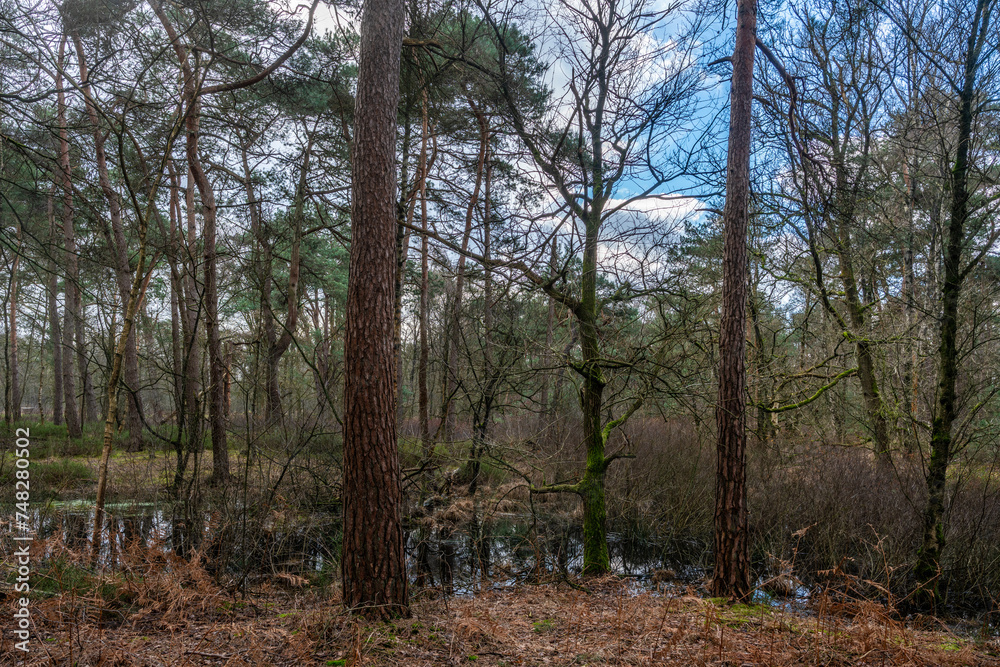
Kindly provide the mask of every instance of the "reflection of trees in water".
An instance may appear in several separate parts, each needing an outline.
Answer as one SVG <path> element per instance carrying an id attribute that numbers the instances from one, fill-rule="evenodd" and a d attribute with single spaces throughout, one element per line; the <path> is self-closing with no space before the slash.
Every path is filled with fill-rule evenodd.
<path id="1" fill-rule="evenodd" d="M 67 513 L 63 515 L 63 535 L 65 544 L 71 548 L 80 548 L 85 547 L 88 543 L 88 525 L 86 513 Z"/>
<path id="2" fill-rule="evenodd" d="M 528 518 L 518 521 L 510 521 L 494 524 L 487 520 L 472 520 L 461 525 L 417 526 L 408 535 L 407 552 L 415 585 L 440 589 L 447 594 L 470 591 L 489 582 L 510 583 L 517 581 L 536 581 L 551 575 L 566 575 L 579 572 L 582 566 L 583 536 L 579 527 L 563 521 L 535 524 Z M 634 576 L 663 566 L 662 550 L 659 544 L 631 535 L 610 533 L 609 544 L 612 566 L 616 572 Z"/>
<path id="3" fill-rule="evenodd" d="M 119 513 L 106 513 L 104 529 L 107 535 L 107 540 L 102 550 L 102 557 L 110 564 L 118 563 L 121 555 L 135 548 L 148 549 L 155 543 L 157 526 L 163 522 L 164 517 L 150 509 L 145 509 L 140 512 Z M 90 531 L 94 516 L 93 509 L 87 510 L 38 511 L 34 518 L 38 537 L 42 539 L 56 538 L 67 547 L 74 550 L 89 548 L 92 537 Z"/>
<path id="4" fill-rule="evenodd" d="M 499 520 L 481 515 L 460 522 L 413 526 L 407 540 L 408 569 L 416 586 L 438 588 L 446 594 L 461 594 L 490 585 L 539 580 L 549 576 L 578 573 L 582 565 L 583 537 L 578 525 L 554 517 L 534 523 L 529 516 Z M 190 559 L 197 548 L 205 557 L 206 568 L 215 576 L 228 575 L 244 576 L 248 579 L 282 573 L 298 574 L 323 570 L 339 558 L 340 526 L 335 515 L 317 515 L 283 529 L 262 528 L 243 534 L 234 528 L 216 524 L 210 511 L 193 517 L 171 516 L 170 511 L 147 509 L 137 512 L 107 514 L 107 540 L 101 557 L 112 566 L 121 565 L 128 555 L 151 549 L 162 549 Z M 659 544 L 628 533 L 612 533 L 608 536 L 612 567 L 617 573 L 635 576 L 663 566 Z M 46 537 L 57 534 L 72 549 L 88 548 L 93 511 L 80 512 L 61 512 L 39 517 L 39 534 Z"/>

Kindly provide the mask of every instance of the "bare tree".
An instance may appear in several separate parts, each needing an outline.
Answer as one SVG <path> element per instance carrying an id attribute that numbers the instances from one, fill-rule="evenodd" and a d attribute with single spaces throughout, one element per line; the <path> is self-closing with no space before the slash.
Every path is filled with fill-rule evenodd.
<path id="1" fill-rule="evenodd" d="M 572 313 L 579 333 L 580 357 L 566 360 L 581 380 L 580 401 L 583 419 L 584 470 L 577 481 L 532 487 L 533 493 L 575 493 L 583 504 L 584 574 L 601 574 L 611 569 L 606 532 L 605 476 L 612 462 L 633 455 L 625 450 L 608 452 L 609 437 L 644 404 L 646 385 L 609 404 L 604 392 L 618 369 L 636 370 L 650 359 L 609 359 L 603 328 L 609 310 L 649 292 L 658 278 L 647 274 L 644 267 L 656 264 L 650 255 L 638 258 L 629 254 L 635 247 L 653 248 L 670 229 L 620 225 L 622 219 L 637 221 L 629 206 L 659 202 L 665 207 L 678 196 L 663 190 L 690 168 L 691 159 L 668 160 L 677 133 L 694 113 L 694 96 L 699 87 L 690 50 L 698 24 L 681 29 L 681 3 L 655 10 L 642 0 L 585 1 L 556 3 L 548 10 L 556 56 L 573 72 L 564 95 L 544 114 L 530 104 L 537 92 L 517 84 L 516 65 L 526 66 L 517 56 L 518 33 L 485 11 L 492 24 L 499 49 L 496 80 L 506 120 L 525 148 L 554 202 L 556 231 L 542 234 L 533 254 L 533 264 L 547 265 L 551 238 L 568 223 L 568 256 L 583 256 L 578 285 L 565 285 L 566 264 L 551 278 L 521 263 L 527 278 Z M 620 289 L 608 295 L 598 293 L 599 274 L 606 272 L 619 280 Z M 642 38 L 672 22 L 672 39 L 652 45 Z M 644 182 L 641 192 L 620 198 L 625 183 L 633 179 Z M 598 254 L 601 249 L 618 248 L 617 259 L 603 265 Z M 631 262 L 638 268 L 631 272 L 624 268 Z"/>
<path id="2" fill-rule="evenodd" d="M 954 453 L 952 431 L 958 408 L 957 382 L 959 374 L 959 303 L 965 281 L 997 239 L 996 230 L 988 234 L 989 241 L 963 263 L 972 209 L 970 201 L 974 187 L 972 179 L 976 169 L 972 156 L 974 121 L 985 110 L 980 100 L 988 65 L 996 61 L 997 39 L 994 13 L 997 9 L 997 0 L 977 0 L 974 6 L 957 12 L 952 18 L 957 34 L 965 37 L 965 43 L 957 43 L 962 55 L 958 60 L 959 77 L 944 71 L 945 78 L 957 99 L 956 149 L 950 175 L 951 197 L 948 227 L 944 241 L 943 279 L 940 285 L 941 312 L 938 357 L 938 380 L 931 432 L 931 455 L 926 475 L 928 494 L 924 515 L 924 533 L 914 570 L 918 586 L 917 604 L 932 608 L 941 602 L 940 580 L 942 555 L 945 544 L 944 519 L 948 470 Z M 984 231 L 982 222 L 974 220 L 977 233 Z"/>

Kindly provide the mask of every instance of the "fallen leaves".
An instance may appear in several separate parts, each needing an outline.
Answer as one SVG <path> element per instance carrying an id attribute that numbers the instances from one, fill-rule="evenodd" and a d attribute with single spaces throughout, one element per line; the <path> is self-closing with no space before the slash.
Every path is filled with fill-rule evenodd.
<path id="1" fill-rule="evenodd" d="M 345 616 L 334 592 L 272 588 L 241 602 L 192 571 L 186 571 L 186 587 L 163 579 L 137 585 L 137 600 L 149 607 L 133 611 L 116 625 L 100 625 L 101 615 L 79 608 L 96 602 L 65 595 L 41 603 L 34 642 L 45 645 L 30 653 L 27 665 L 60 664 L 137 666 L 156 665 L 328 665 L 421 667 L 427 665 L 674 665 L 742 667 L 804 665 L 907 667 L 976 665 L 1000 667 L 997 644 L 958 637 L 944 629 L 915 629 L 891 618 L 875 602 L 837 607 L 836 614 L 820 604 L 811 614 L 758 606 L 726 606 L 686 593 L 639 593 L 616 578 L 588 582 L 591 594 L 558 583 L 488 591 L 471 598 L 423 598 L 412 603 L 412 618 L 376 624 Z"/>

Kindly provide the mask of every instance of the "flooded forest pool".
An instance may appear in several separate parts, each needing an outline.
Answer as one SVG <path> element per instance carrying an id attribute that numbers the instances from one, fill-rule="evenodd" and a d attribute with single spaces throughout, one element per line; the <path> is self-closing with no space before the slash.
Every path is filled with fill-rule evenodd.
<path id="1" fill-rule="evenodd" d="M 112 569 L 127 562 L 131 554 L 154 553 L 202 558 L 207 572 L 222 581 L 230 581 L 240 587 L 269 579 L 324 583 L 339 580 L 340 518 L 333 512 L 318 512 L 221 525 L 219 511 L 208 510 L 185 517 L 182 504 L 146 503 L 107 504 L 101 560 Z M 499 588 L 580 574 L 583 562 L 582 529 L 562 519 L 543 523 L 530 514 L 504 513 L 480 522 L 474 520 L 453 526 L 411 524 L 406 531 L 406 551 L 411 582 L 419 590 L 437 591 L 447 595 L 469 595 L 488 588 Z M 652 540 L 638 539 L 619 532 L 609 532 L 608 539 L 613 573 L 629 580 L 635 593 L 648 590 L 680 592 L 705 585 L 707 571 L 702 564 L 679 564 L 665 559 L 662 545 Z M 45 557 L 53 557 L 60 546 L 78 552 L 90 551 L 94 517 L 93 500 L 52 501 L 31 516 Z M 757 590 L 755 603 L 804 605 L 809 600 L 810 590 L 798 582 L 780 595 Z"/>

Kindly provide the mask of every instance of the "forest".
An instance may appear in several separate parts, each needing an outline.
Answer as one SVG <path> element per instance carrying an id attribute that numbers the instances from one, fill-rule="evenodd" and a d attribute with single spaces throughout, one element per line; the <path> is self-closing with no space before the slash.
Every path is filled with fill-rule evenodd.
<path id="1" fill-rule="evenodd" d="M 1000 2 L 996 0 L 405 0 L 0 0 L 0 302 L 3 325 L 0 532 L 0 665 L 1000 665 Z"/>

